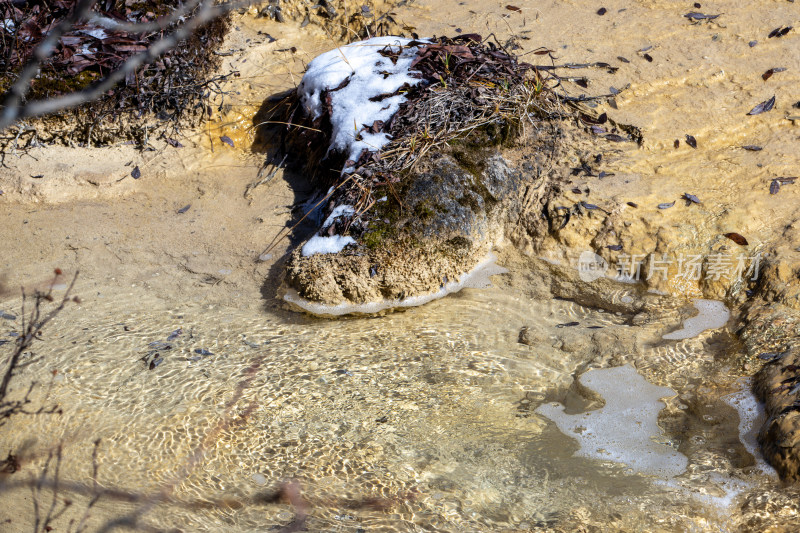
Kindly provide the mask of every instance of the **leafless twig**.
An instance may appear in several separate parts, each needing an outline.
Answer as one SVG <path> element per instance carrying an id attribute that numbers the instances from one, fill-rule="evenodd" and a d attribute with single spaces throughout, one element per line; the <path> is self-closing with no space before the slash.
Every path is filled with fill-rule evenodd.
<path id="1" fill-rule="evenodd" d="M 35 291 L 33 297 L 33 307 L 30 312 L 30 316 L 26 317 L 25 312 L 25 304 L 27 297 L 23 288 L 22 329 L 0 382 L 0 425 L 4 424 L 13 414 L 25 413 L 25 406 L 30 403 L 29 397 L 36 383 L 31 384 L 27 392 L 22 399 L 8 400 L 9 387 L 13 378 L 21 367 L 21 359 L 24 354 L 41 334 L 43 328 L 64 309 L 68 302 L 80 302 L 79 298 L 70 296 L 78 276 L 77 271 L 60 302 L 55 308 L 44 314 L 42 308 L 45 302 L 54 302 L 53 287 L 63 274 L 57 268 L 55 274 L 46 291 Z M 37 413 L 46 412 L 43 406 Z M 54 407 L 48 412 L 54 412 L 58 407 Z"/>

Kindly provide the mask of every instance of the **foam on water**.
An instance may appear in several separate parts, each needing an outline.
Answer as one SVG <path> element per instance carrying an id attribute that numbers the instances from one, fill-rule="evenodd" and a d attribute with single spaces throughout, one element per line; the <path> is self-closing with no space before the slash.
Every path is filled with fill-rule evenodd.
<path id="1" fill-rule="evenodd" d="M 469 272 L 462 275 L 458 281 L 451 281 L 443 285 L 440 290 L 432 293 L 409 297 L 404 299 L 386 300 L 361 304 L 354 304 L 345 302 L 335 305 L 324 305 L 304 299 L 295 291 L 290 288 L 284 296 L 284 300 L 312 314 L 323 316 L 340 316 L 350 314 L 373 314 L 389 309 L 398 308 L 415 307 L 457 292 L 465 288 L 472 288 L 481 289 L 491 287 L 490 276 L 509 272 L 505 268 L 496 264 L 496 256 L 490 253 L 487 257 Z"/>
<path id="2" fill-rule="evenodd" d="M 577 439 L 580 445 L 579 455 L 594 458 L 624 463 L 636 472 L 668 478 L 679 475 L 685 471 L 688 463 L 687 457 L 670 447 L 653 441 L 663 434 L 657 423 L 658 414 L 664 407 L 661 398 L 677 395 L 672 389 L 651 384 L 630 365 L 620 367 L 590 370 L 580 377 L 580 382 L 588 388 L 602 395 L 606 402 L 605 406 L 599 409 L 574 415 L 566 414 L 564 406 L 556 403 L 541 405 L 536 411 L 553 421 L 563 433 Z"/>
<path id="3" fill-rule="evenodd" d="M 693 301 L 695 307 L 698 311 L 698 315 L 687 319 L 684 323 L 682 329 L 663 335 L 662 339 L 673 340 L 681 340 L 695 337 L 704 331 L 711 329 L 716 329 L 725 326 L 730 317 L 730 312 L 722 302 L 714 300 L 697 299 Z"/>
<path id="4" fill-rule="evenodd" d="M 759 449 L 757 438 L 760 428 L 766 419 L 766 414 L 763 406 L 751 391 L 751 378 L 747 378 L 740 381 L 740 390 L 723 398 L 729 405 L 736 409 L 739 415 L 739 430 L 740 440 L 749 453 L 755 458 L 757 469 L 770 476 L 777 477 L 777 473 L 764 459 Z"/>

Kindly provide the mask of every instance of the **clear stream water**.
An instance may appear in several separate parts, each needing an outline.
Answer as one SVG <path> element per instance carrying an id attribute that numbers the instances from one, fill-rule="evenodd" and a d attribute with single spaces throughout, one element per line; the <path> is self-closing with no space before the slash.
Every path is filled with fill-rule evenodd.
<path id="1" fill-rule="evenodd" d="M 170 305 L 138 293 L 90 298 L 81 306 L 69 308 L 50 325 L 19 382 L 54 380 L 44 403 L 60 403 L 63 415 L 37 415 L 0 428 L 1 448 L 46 454 L 49 445 L 64 441 L 61 479 L 90 482 L 92 442 L 99 437 L 99 480 L 102 485 L 152 493 L 168 486 L 172 497 L 181 502 L 227 498 L 243 501 L 294 479 L 309 507 L 306 527 L 311 531 L 500 531 L 600 529 L 630 531 L 733 531 L 739 504 L 748 493 L 774 486 L 777 480 L 753 457 L 752 438 L 741 435 L 756 414 L 745 385 L 726 364 L 739 347 L 725 329 L 710 330 L 686 340 L 663 340 L 663 334 L 681 328 L 677 314 L 665 312 L 663 321 L 641 326 L 629 326 L 631 317 L 585 308 L 567 301 L 534 299 L 512 273 L 495 276 L 495 288 L 465 290 L 430 304 L 381 317 L 322 320 L 278 309 L 241 310 L 193 303 Z M 676 391 L 659 403 L 655 446 L 684 459 L 686 468 L 677 475 L 646 475 L 620 463 L 580 453 L 579 435 L 565 435 L 539 408 L 545 404 L 574 415 L 603 407 L 603 398 L 572 385 L 588 368 L 609 368 L 628 364 L 650 383 Z M 287 502 L 189 508 L 174 501 L 149 507 L 141 520 L 157 527 L 196 531 L 277 531 L 294 520 L 297 509 Z M 136 509 L 135 504 L 101 503 L 92 515 L 98 522 Z M 16 476 L 35 474 L 42 463 L 41 455 Z M 11 495 L 30 506 L 28 489 Z M 528 327 L 529 345 L 518 343 L 522 327 Z M 4 320 L 2 326 L 10 333 L 19 322 Z M 642 406 L 659 402 L 643 393 Z M 610 389 L 635 386 L 623 380 Z M 744 419 L 732 405 L 743 404 Z"/>

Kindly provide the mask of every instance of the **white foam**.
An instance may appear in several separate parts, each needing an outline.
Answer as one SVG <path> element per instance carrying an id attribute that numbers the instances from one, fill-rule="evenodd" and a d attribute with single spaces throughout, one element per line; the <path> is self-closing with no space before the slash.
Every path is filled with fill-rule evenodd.
<path id="1" fill-rule="evenodd" d="M 298 89 L 306 113 L 314 119 L 322 116 L 325 104 L 322 99 L 322 93 L 327 91 L 330 98 L 332 134 L 329 149 L 348 154 L 348 160 L 357 161 L 363 150 L 377 151 L 391 140 L 385 132 L 373 133 L 367 130 L 376 121 L 388 122 L 406 100 L 405 96 L 400 94 L 378 99 L 382 95 L 394 94 L 405 85 L 412 86 L 419 84 L 422 78 L 412 76 L 411 65 L 417 54 L 420 46 L 406 47 L 411 40 L 399 37 L 384 36 L 349 44 L 324 53 L 310 62 Z M 396 61 L 379 53 L 388 47 L 394 52 L 400 52 Z M 345 168 L 343 173 L 353 169 Z"/>
<path id="2" fill-rule="evenodd" d="M 698 311 L 698 315 L 690 318 L 685 321 L 682 329 L 663 335 L 662 339 L 673 340 L 681 340 L 694 337 L 707 330 L 720 328 L 726 325 L 730 317 L 730 312 L 721 301 L 711 300 L 697 299 L 693 301 L 695 307 Z"/>
<path id="3" fill-rule="evenodd" d="M 302 256 L 310 256 L 316 254 L 330 254 L 337 253 L 344 249 L 348 244 L 355 244 L 355 240 L 350 236 L 342 236 L 338 235 L 328 236 L 323 236 L 315 235 L 304 244 L 302 248 Z"/>
<path id="4" fill-rule="evenodd" d="M 386 300 L 361 304 L 354 304 L 345 302 L 337 305 L 324 305 L 304 299 L 295 291 L 290 288 L 284 296 L 284 300 L 297 306 L 306 311 L 316 315 L 327 316 L 340 316 L 350 314 L 374 314 L 388 309 L 420 306 L 429 302 L 459 291 L 464 288 L 486 288 L 491 286 L 490 276 L 509 272 L 508 270 L 496 264 L 496 256 L 489 254 L 486 258 L 468 273 L 463 274 L 459 280 L 445 283 L 437 292 L 400 299 Z"/>
<path id="5" fill-rule="evenodd" d="M 622 463 L 637 472 L 669 478 L 679 475 L 685 471 L 688 463 L 687 457 L 670 447 L 653 440 L 664 435 L 657 423 L 658 414 L 664 407 L 661 398 L 677 395 L 672 389 L 651 384 L 630 365 L 620 367 L 590 370 L 580 377 L 581 384 L 602 395 L 607 403 L 602 408 L 575 415 L 566 414 L 563 406 L 557 403 L 541 405 L 536 411 L 553 421 L 563 433 L 577 439 L 580 445 L 578 455 Z"/>
<path id="6" fill-rule="evenodd" d="M 740 440 L 745 448 L 756 460 L 756 467 L 765 474 L 776 477 L 777 473 L 764 459 L 761 454 L 757 439 L 758 433 L 766 418 L 766 413 L 763 406 L 757 399 L 751 389 L 751 378 L 746 378 L 739 381 L 740 390 L 723 398 L 723 400 L 737 410 L 740 421 L 738 427 Z"/>

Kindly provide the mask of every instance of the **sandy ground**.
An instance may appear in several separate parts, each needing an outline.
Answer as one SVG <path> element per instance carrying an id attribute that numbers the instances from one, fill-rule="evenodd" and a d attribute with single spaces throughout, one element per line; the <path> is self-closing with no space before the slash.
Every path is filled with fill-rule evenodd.
<path id="1" fill-rule="evenodd" d="M 596 212 L 560 234 L 553 248 L 581 249 L 623 243 L 627 254 L 678 249 L 705 251 L 719 245 L 722 233 L 739 232 L 750 241 L 749 254 L 775 239 L 796 216 L 793 208 L 800 196 L 800 185 L 785 185 L 777 195 L 768 194 L 771 178 L 797 175 L 798 121 L 786 119 L 800 114 L 792 105 L 800 98 L 795 88 L 800 80 L 800 56 L 794 54 L 799 38 L 794 31 L 782 38 L 766 38 L 773 28 L 795 24 L 798 14 L 794 3 L 774 2 L 765 10 L 744 2 L 704 4 L 700 10 L 680 2 L 604 3 L 607 12 L 600 17 L 597 6 L 579 2 L 515 2 L 520 11 L 508 10 L 504 2 L 416 2 L 394 10 L 396 18 L 421 35 L 494 32 L 503 40 L 516 35 L 523 54 L 541 46 L 554 50 L 559 63 L 601 61 L 620 67 L 614 75 L 597 68 L 573 71 L 590 79 L 588 90 L 566 82 L 565 86 L 573 95 L 607 93 L 612 86 L 624 90 L 616 99 L 616 110 L 603 103 L 599 108 L 616 120 L 643 128 L 644 146 L 622 145 L 597 168 L 616 175 L 602 180 L 586 176 L 572 177 L 573 185 L 590 193 L 564 191 L 564 206 L 583 200 L 607 209 L 612 215 Z M 295 85 L 309 59 L 334 44 L 321 29 L 255 19 L 252 13 L 236 16 L 221 70 L 241 73 L 228 87 L 216 120 L 183 138 L 184 149 L 154 142 L 155 152 L 138 152 L 128 145 L 99 149 L 48 147 L 8 156 L 0 177 L 5 220 L 0 229 L 4 250 L 1 269 L 12 287 L 41 280 L 55 268 L 81 271 L 81 282 L 101 290 L 141 283 L 163 297 L 193 297 L 255 302 L 272 292 L 279 277 L 269 271 L 286 250 L 284 240 L 265 262 L 256 259 L 290 218 L 288 207 L 307 193 L 308 183 L 295 190 L 279 175 L 247 200 L 242 193 L 255 180 L 263 156 L 251 152 L 252 118 L 265 98 Z M 685 192 L 698 196 L 702 204 L 659 210 L 657 204 L 675 201 Z M 759 116 L 747 116 L 748 110 L 775 94 L 776 108 Z M 691 11 L 723 15 L 712 21 L 694 24 L 682 15 Z M 764 81 L 761 74 L 775 67 L 787 68 Z M 685 144 L 686 134 L 697 138 L 696 150 Z M 233 139 L 235 149 L 219 141 L 221 134 Z M 762 151 L 744 151 L 743 145 L 761 145 Z M 138 165 L 142 178 L 133 180 L 130 172 Z M 649 47 L 649 62 L 639 50 Z"/>

